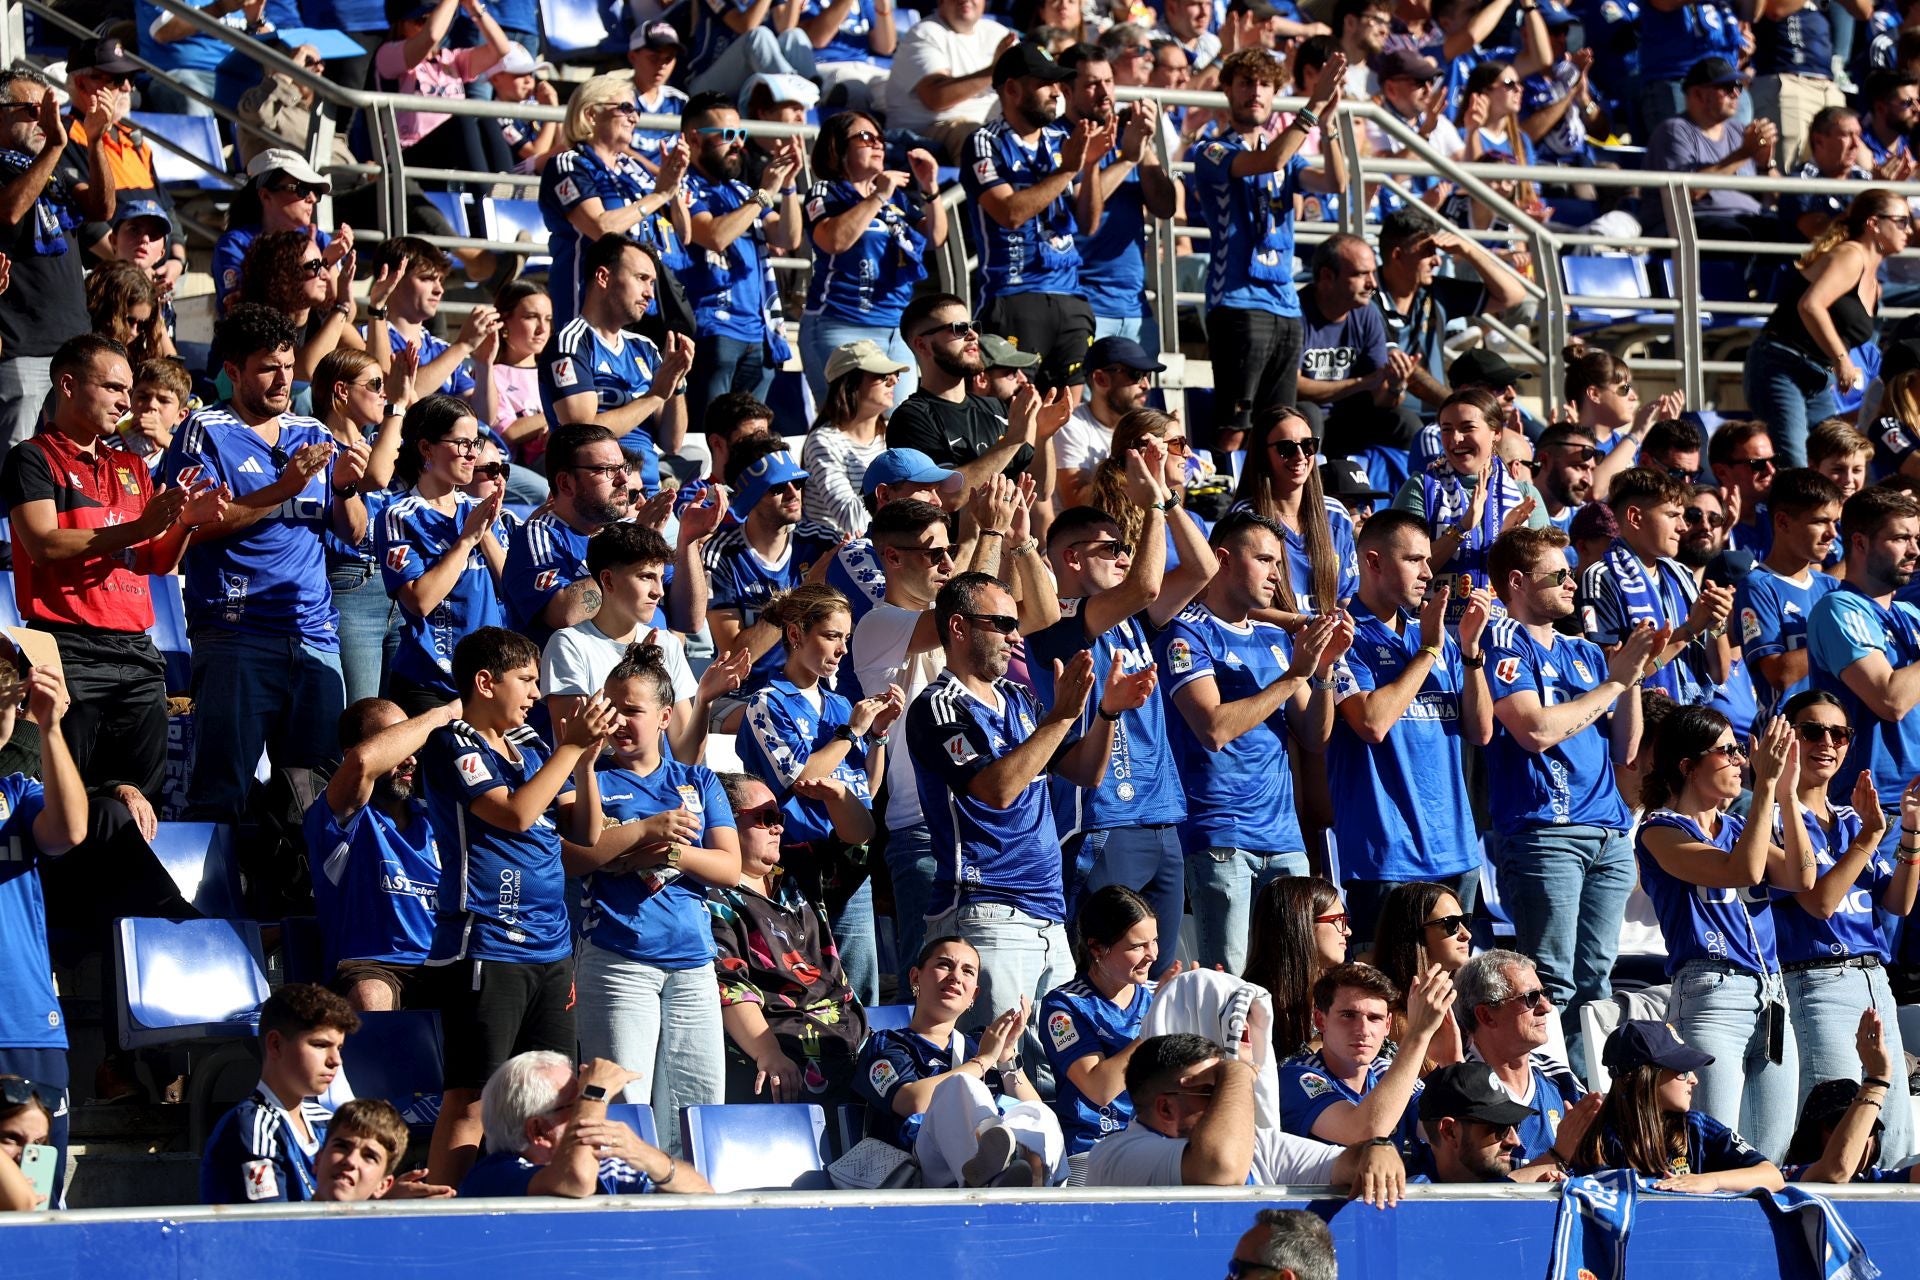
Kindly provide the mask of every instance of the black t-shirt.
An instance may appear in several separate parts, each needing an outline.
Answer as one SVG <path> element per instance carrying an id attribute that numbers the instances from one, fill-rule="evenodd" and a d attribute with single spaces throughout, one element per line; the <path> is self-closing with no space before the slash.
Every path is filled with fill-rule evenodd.
<path id="1" fill-rule="evenodd" d="M 919 449 L 942 466 L 952 467 L 971 462 L 989 451 L 1004 434 L 1006 423 L 994 402 L 970 395 L 957 404 L 917 389 L 889 418 L 886 429 L 887 447 Z M 1033 450 L 1023 445 L 1004 473 L 1015 479 L 1031 464 Z"/>
<path id="2" fill-rule="evenodd" d="M 86 311 L 81 249 L 72 233 L 41 228 L 42 202 L 34 203 L 17 224 L 0 224 L 0 248 L 11 260 L 11 285 L 0 297 L 0 358 L 50 356 L 69 338 L 88 331 L 91 325 Z M 80 221 L 79 211 L 72 207 L 66 184 L 56 175 L 41 198 L 67 207 L 74 222 Z M 0 186 L 16 180 L 28 166 L 0 158 Z M 56 238 L 67 246 L 64 253 L 49 255 L 36 251 L 36 238 L 48 243 Z"/>

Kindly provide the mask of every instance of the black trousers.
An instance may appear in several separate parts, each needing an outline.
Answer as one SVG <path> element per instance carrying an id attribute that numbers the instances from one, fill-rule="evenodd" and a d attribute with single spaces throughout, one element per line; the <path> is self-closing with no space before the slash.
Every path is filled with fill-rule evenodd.
<path id="1" fill-rule="evenodd" d="M 1217 448 L 1221 434 L 1231 431 L 1249 432 L 1257 413 L 1295 404 L 1305 335 L 1300 319 L 1250 309 L 1215 307 L 1206 313 L 1206 330 L 1214 377 L 1214 403 L 1213 438 L 1204 443 Z"/>
<path id="2" fill-rule="evenodd" d="M 168 731 L 164 658 L 146 633 L 84 632 L 55 632 L 56 640 L 72 701 L 61 727 L 88 790 L 96 792 L 118 785 L 131 785 L 157 803 L 163 788 Z"/>
<path id="3" fill-rule="evenodd" d="M 1025 293 L 999 297 L 982 310 L 979 322 L 983 330 L 1008 339 L 1022 350 L 1040 354 L 1041 362 L 1031 370 L 1031 380 L 1042 389 L 1081 385 L 1087 381 L 1086 356 L 1093 339 L 1094 320 L 1089 302 L 1075 294 Z"/>

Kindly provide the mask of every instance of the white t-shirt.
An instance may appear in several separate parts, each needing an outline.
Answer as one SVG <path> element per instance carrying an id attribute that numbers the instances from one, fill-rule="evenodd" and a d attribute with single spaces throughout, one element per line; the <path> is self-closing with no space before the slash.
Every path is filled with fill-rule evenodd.
<path id="1" fill-rule="evenodd" d="M 1183 1185 L 1181 1166 L 1187 1140 L 1170 1138 L 1145 1126 L 1136 1118 L 1124 1129 L 1096 1142 L 1087 1161 L 1086 1184 L 1090 1186 L 1175 1187 Z M 1258 1129 L 1252 1169 L 1254 1185 L 1323 1186 L 1331 1183 L 1333 1167 L 1344 1148 L 1270 1129 Z"/>
<path id="2" fill-rule="evenodd" d="M 998 99 L 990 86 L 936 114 L 925 106 L 914 91 L 921 82 L 935 75 L 957 76 L 977 73 L 989 67 L 1000 43 L 1011 31 L 994 20 L 983 17 L 969 34 L 960 35 L 935 16 L 919 21 L 899 41 L 886 89 L 888 127 L 918 131 L 937 121 L 964 120 L 983 125 Z"/>
<path id="3" fill-rule="evenodd" d="M 946 667 L 944 651 L 937 646 L 908 658 L 907 651 L 914 630 L 924 613 L 885 602 L 876 603 L 855 627 L 851 648 L 855 674 L 863 691 L 883 692 L 889 683 L 900 684 L 908 706 Z M 918 826 L 924 822 L 911 755 L 902 745 L 887 752 L 889 800 L 885 817 L 888 828 L 894 830 Z"/>
<path id="4" fill-rule="evenodd" d="M 541 685 L 544 695 L 590 696 L 604 687 L 607 677 L 624 656 L 628 643 L 610 638 L 590 619 L 555 632 L 546 643 L 541 660 Z M 659 629 L 653 638 L 664 656 L 676 702 L 692 699 L 698 685 L 686 659 L 683 641 L 671 631 Z M 644 639 L 650 628 L 643 624 L 634 635 L 636 640 Z"/>
<path id="5" fill-rule="evenodd" d="M 1442 115 L 1436 122 L 1434 130 L 1427 140 L 1431 147 L 1441 155 L 1449 159 L 1457 159 L 1464 153 L 1465 143 L 1454 123 Z M 1370 154 L 1386 157 L 1400 154 L 1405 149 L 1381 128 L 1369 123 L 1365 126 Z"/>
<path id="6" fill-rule="evenodd" d="M 1113 432 L 1094 418 L 1089 403 L 1081 403 L 1054 437 L 1056 470 L 1084 472 L 1090 481 L 1092 470 L 1111 454 Z"/>

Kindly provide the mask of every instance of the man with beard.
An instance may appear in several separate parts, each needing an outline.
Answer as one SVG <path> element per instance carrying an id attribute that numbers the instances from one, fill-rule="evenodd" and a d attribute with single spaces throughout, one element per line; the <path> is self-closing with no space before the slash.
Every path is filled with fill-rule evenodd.
<path id="1" fill-rule="evenodd" d="M 1552 1158 L 1516 1179 L 1524 1155 L 1517 1127 L 1537 1117 L 1536 1110 L 1510 1098 L 1483 1064 L 1467 1062 L 1439 1067 L 1427 1076 L 1416 1107 L 1427 1145 L 1433 1183 L 1487 1183 L 1543 1180 L 1553 1169 Z"/>
<path id="2" fill-rule="evenodd" d="M 1030 691 L 1005 677 L 1019 629 L 1013 598 L 1003 581 L 971 571 L 947 581 L 936 595 L 933 611 L 947 665 L 907 710 L 905 735 L 937 865 L 925 930 L 929 937 L 960 936 L 980 953 L 979 990 L 967 1023 L 976 1029 L 997 1011 L 1034 1003 L 1076 972 L 1066 932 L 1059 844 L 1049 796 L 1049 774 L 1081 788 L 1100 785 L 1112 754 L 1115 722 L 1153 696 L 1154 671 L 1127 672 L 1115 663 L 1104 682 L 1096 682 L 1092 654 L 1077 653 L 1055 673 L 1055 702 L 1044 714 Z M 1035 1028 L 1022 1038 L 1030 1063 L 1044 1064 Z M 1092 695 L 1099 700 L 1083 736 L 1070 740 Z"/>
<path id="3" fill-rule="evenodd" d="M 1485 644 L 1487 676 L 1496 722 L 1487 762 L 1492 839 L 1488 848 L 1516 931 L 1516 949 L 1535 958 L 1546 993 L 1563 1012 L 1608 995 L 1621 922 L 1635 879 L 1630 814 L 1615 783 L 1615 766 L 1638 753 L 1641 734 L 1640 684 L 1649 659 L 1668 637 L 1648 622 L 1634 625 L 1610 654 L 1584 637 L 1562 634 L 1555 625 L 1574 613 L 1575 578 L 1564 557 L 1568 536 L 1553 528 L 1519 528 L 1500 535 L 1488 553 L 1488 576 L 1508 615 L 1490 624 Z M 1579 1061 L 1582 1045 L 1578 1018 L 1562 1015 L 1570 1058 Z"/>
<path id="4" fill-rule="evenodd" d="M 919 374 L 918 388 L 894 411 L 887 424 L 886 441 L 890 448 L 917 450 L 941 467 L 960 472 L 970 493 L 998 473 L 1016 479 L 1032 462 L 1042 423 L 1042 400 L 1036 392 L 1016 393 L 1004 420 L 995 404 L 969 394 L 969 383 L 988 368 L 979 328 L 970 320 L 967 304 L 955 295 L 934 293 L 917 296 L 905 309 L 900 328 L 914 354 Z M 1056 430 L 1069 408 L 1065 391 L 1058 391 L 1046 398 L 1047 415 Z"/>
<path id="5" fill-rule="evenodd" d="M 1149 355 L 1159 350 L 1158 329 L 1148 308 L 1144 254 L 1145 217 L 1172 218 L 1176 212 L 1177 190 L 1154 140 L 1161 116 L 1157 104 L 1151 99 L 1134 100 L 1124 111 L 1117 111 L 1114 93 L 1117 74 L 1104 45 L 1078 44 L 1061 55 L 1060 65 L 1074 73 L 1068 88 L 1066 115 L 1075 126 L 1085 121 L 1114 131 L 1118 142 L 1100 157 L 1098 175 L 1104 206 L 1097 230 L 1082 226 L 1075 240 L 1081 260 L 1078 282 L 1093 311 L 1095 339 L 1122 336 L 1140 345 Z M 1090 355 L 1086 364 L 1090 379 L 1100 364 Z"/>
<path id="6" fill-rule="evenodd" d="M 1574 515 L 1593 496 L 1595 471 L 1600 454 L 1591 432 L 1574 424 L 1556 423 L 1543 433 L 1536 446 L 1538 465 L 1533 478 L 1541 494 L 1550 525 L 1565 532 L 1569 529 Z"/>
<path id="7" fill-rule="evenodd" d="M 1638 464 L 1665 470 L 1679 478 L 1692 481 L 1701 473 L 1701 452 L 1706 442 L 1699 428 L 1685 419 L 1674 418 L 1657 421 L 1650 426 L 1639 451 Z"/>
<path id="8" fill-rule="evenodd" d="M 1814 606 L 1840 582 L 1820 569 L 1837 535 L 1843 497 L 1835 483 L 1810 468 L 1793 468 L 1778 473 L 1770 490 L 1768 505 L 1774 531 L 1773 544 L 1766 557 L 1737 583 L 1734 615 L 1759 707 L 1769 712 L 1812 685 L 1806 631 Z"/>
<path id="9" fill-rule="evenodd" d="M 1384 318 L 1388 343 L 1413 356 L 1417 362 L 1407 387 L 1429 412 L 1435 412 L 1446 397 L 1444 336 L 1450 315 L 1501 314 L 1525 297 L 1516 276 L 1475 243 L 1443 230 L 1423 212 L 1401 209 L 1388 216 L 1379 228 L 1378 289 L 1372 300 Z M 1455 255 L 1465 259 L 1479 277 L 1477 281 L 1438 276 L 1441 259 Z"/>
<path id="10" fill-rule="evenodd" d="M 1212 447 L 1228 452 L 1239 447 L 1256 411 L 1295 403 L 1303 339 L 1300 301 L 1292 281 L 1295 197 L 1303 191 L 1327 194 L 1345 189 L 1346 163 L 1332 119 L 1347 66 L 1345 57 L 1335 52 L 1317 75 L 1307 104 L 1276 137 L 1268 138 L 1274 99 L 1285 79 L 1282 62 L 1264 49 L 1241 49 L 1222 64 L 1221 87 L 1228 100 L 1228 132 L 1196 144 L 1188 158 L 1196 165 L 1193 184 L 1201 216 L 1210 231 L 1206 326 L 1213 356 L 1216 393 Z M 1314 125 L 1322 126 L 1325 170 L 1311 173 L 1298 151 Z"/>
<path id="11" fill-rule="evenodd" d="M 699 93 L 688 103 L 682 119 L 692 167 L 685 177 L 691 223 L 691 265 L 680 274 L 700 335 L 689 383 L 689 421 L 703 421 L 707 403 L 727 391 L 748 391 L 765 400 L 777 369 L 792 355 L 783 333 L 779 295 L 769 261 L 773 253 L 792 253 L 800 245 L 802 220 L 797 178 L 803 167 L 799 139 L 787 138 L 779 144 L 756 189 L 740 180 L 744 162 L 744 139 L 737 110 L 727 93 Z"/>
<path id="12" fill-rule="evenodd" d="M 688 428 L 684 381 L 693 364 L 694 342 L 684 335 L 667 330 L 668 350 L 663 354 L 650 338 L 624 331 L 636 326 L 648 311 L 659 282 L 659 263 L 653 252 L 622 235 L 607 235 L 589 243 L 582 257 L 583 288 L 579 315 L 559 330 L 540 367 L 544 403 L 553 424 L 598 423 L 621 441 L 622 451 L 640 461 L 643 492 L 651 497 L 660 487 L 659 456 L 678 453 Z"/>
<path id="13" fill-rule="evenodd" d="M 1004 117 L 973 133 L 966 145 L 960 170 L 981 258 L 981 324 L 1042 356 L 1037 381 L 1049 388 L 1081 385 L 1085 380 L 1084 360 L 1094 332 L 1093 313 L 1080 284 L 1081 256 L 1075 238 L 1100 230 L 1105 186 L 1097 180 L 1097 168 L 1115 144 L 1114 125 L 1082 118 L 1071 130 L 1056 123 L 1062 111 L 1061 86 L 1076 74 L 1052 60 L 1036 45 L 1021 43 L 1006 51 L 995 61 L 993 79 Z"/>
<path id="14" fill-rule="evenodd" d="M 1332 25 L 1349 66 L 1343 86 L 1343 96 L 1351 101 L 1364 102 L 1376 97 L 1380 91 L 1380 80 L 1372 66 L 1381 56 L 1392 28 L 1393 0 L 1340 0 L 1332 14 Z"/>
<path id="15" fill-rule="evenodd" d="M 1126 414 L 1145 405 L 1152 375 L 1165 369 L 1141 345 L 1129 338 L 1117 336 L 1098 339 L 1089 350 L 1091 396 L 1076 408 L 1054 441 L 1056 502 L 1063 508 L 1085 502 L 1095 470 L 1111 453 L 1114 429 Z"/>
<path id="16" fill-rule="evenodd" d="M 1665 692 L 1682 705 L 1705 704 L 1728 677 L 1730 655 L 1726 632 L 1735 594 L 1729 586 L 1697 585 L 1691 572 L 1677 561 L 1684 508 L 1692 494 L 1686 483 L 1649 468 L 1632 468 L 1615 478 L 1608 497 L 1620 534 L 1601 559 L 1581 568 L 1578 604 L 1583 632 L 1590 641 L 1609 649 L 1622 643 L 1629 632 L 1649 622 L 1669 637 L 1645 683 Z"/>
<path id="17" fill-rule="evenodd" d="M 1807 628 L 1814 687 L 1836 695 L 1855 734 L 1842 775 L 1850 777 L 1863 770 L 1871 775 L 1883 808 L 1897 812 L 1905 786 L 1920 770 L 1920 716 L 1909 714 L 1920 701 L 1920 611 L 1913 582 L 1920 559 L 1920 502 L 1898 490 L 1876 487 L 1861 490 L 1845 503 L 1840 517 L 1847 543 L 1842 583 L 1814 605 Z M 1913 838 L 1896 833 L 1906 824 L 1889 822 L 1883 853 L 1897 840 L 1910 854 Z"/>
<path id="18" fill-rule="evenodd" d="M 214 343 L 232 387 L 232 399 L 195 412 L 177 432 L 161 463 L 161 480 L 172 488 L 210 479 L 233 495 L 222 516 L 197 528 L 184 557 L 184 590 L 191 642 L 196 741 L 192 770 L 190 815 L 198 820 L 235 821 L 243 814 L 263 748 L 276 769 L 331 766 L 337 759 L 335 730 L 345 701 L 337 622 L 326 566 L 324 535 L 331 532 L 353 547 L 366 532 L 367 513 L 358 488 L 371 451 L 365 443 L 338 449 L 325 424 L 290 412 L 297 332 L 287 315 L 259 304 L 241 304 L 215 326 Z"/>
<path id="19" fill-rule="evenodd" d="M 594 616 L 602 599 L 586 564 L 587 541 L 601 529 L 627 517 L 630 502 L 626 462 L 614 433 L 594 422 L 562 425 L 551 432 L 545 463 L 553 491 L 549 509 L 515 529 L 509 541 L 501 585 L 513 626 L 542 646 L 553 632 Z M 676 573 L 669 589 L 669 609 L 673 608 L 676 592 L 690 592 L 695 588 L 683 580 L 700 575 Z M 702 509 L 694 506 L 681 521 L 684 534 L 689 516 Z"/>
<path id="20" fill-rule="evenodd" d="M 432 935 L 442 863 L 424 801 L 415 792 L 415 758 L 434 730 L 459 718 L 458 700 L 410 720 L 395 702 L 368 697 L 349 706 L 339 719 L 339 740 L 345 751 L 343 762 L 305 814 L 304 828 L 316 902 L 324 939 L 325 967 L 356 1011 L 393 1010 L 425 1002 L 420 982 Z"/>
<path id="21" fill-rule="evenodd" d="M 1404 455 L 1421 425 L 1417 414 L 1403 403 L 1408 384 L 1420 364 L 1416 355 L 1387 342 L 1383 313 L 1371 304 L 1377 291 L 1375 254 L 1362 237 L 1341 233 L 1321 242 L 1310 259 L 1312 286 L 1301 296 L 1303 345 L 1297 397 L 1312 419 L 1318 409 L 1317 434 L 1327 441 L 1328 453 L 1351 455 L 1378 448 L 1400 455 L 1392 474 L 1405 475 Z"/>
<path id="22" fill-rule="evenodd" d="M 1690 502 L 1685 511 L 1681 547 L 1676 557 L 1699 579 L 1726 547 L 1728 524 L 1727 510 L 1721 492 L 1715 485 L 1692 484 Z M 1722 564 L 1734 564 L 1737 556 L 1737 573 L 1716 576 L 1714 580 L 1737 582 L 1738 577 L 1751 569 L 1754 559 L 1749 552 L 1730 553 Z"/>

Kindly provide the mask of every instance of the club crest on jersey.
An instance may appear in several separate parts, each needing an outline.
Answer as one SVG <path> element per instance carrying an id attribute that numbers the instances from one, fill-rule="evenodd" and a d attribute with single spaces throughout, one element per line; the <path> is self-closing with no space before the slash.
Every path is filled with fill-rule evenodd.
<path id="1" fill-rule="evenodd" d="M 956 766 L 964 766 L 978 758 L 978 752 L 973 749 L 964 734 L 956 734 L 945 741 L 942 747 Z"/>
<path id="2" fill-rule="evenodd" d="M 1071 1015 L 1064 1011 L 1056 1011 L 1048 1017 L 1047 1027 L 1050 1040 L 1056 1050 L 1065 1050 L 1078 1042 L 1079 1037 Z"/>
<path id="3" fill-rule="evenodd" d="M 1496 677 L 1504 683 L 1509 683 L 1516 679 L 1519 672 L 1520 662 L 1519 657 L 1508 657 L 1502 659 L 1496 666 L 1495 671 Z"/>
<path id="4" fill-rule="evenodd" d="M 1184 674 L 1193 668 L 1193 658 L 1190 643 L 1183 639 L 1175 639 L 1168 645 L 1168 661 L 1171 674 Z"/>
<path id="5" fill-rule="evenodd" d="M 1573 658 L 1572 663 L 1573 670 L 1582 681 L 1592 681 L 1592 676 L 1589 669 L 1583 659 Z"/>
<path id="6" fill-rule="evenodd" d="M 385 562 L 388 568 L 397 573 L 403 571 L 408 560 L 411 548 L 405 544 L 389 548 Z"/>
<path id="7" fill-rule="evenodd" d="M 680 785 L 677 789 L 682 801 L 683 807 L 694 813 L 703 812 L 704 804 L 700 791 L 696 786 L 686 784 Z"/>
<path id="8" fill-rule="evenodd" d="M 478 752 L 470 752 L 457 758 L 455 764 L 460 777 L 469 785 L 477 785 L 491 780 L 491 773 L 484 758 Z"/>
<path id="9" fill-rule="evenodd" d="M 138 484 L 131 470 L 124 467 L 115 467 L 115 474 L 124 492 L 129 496 L 137 497 L 139 493 Z"/>

